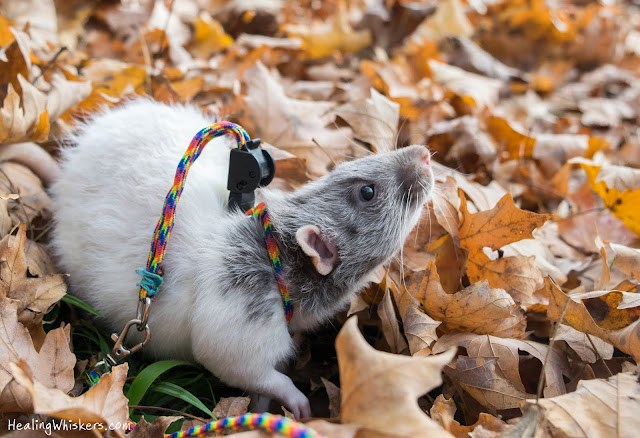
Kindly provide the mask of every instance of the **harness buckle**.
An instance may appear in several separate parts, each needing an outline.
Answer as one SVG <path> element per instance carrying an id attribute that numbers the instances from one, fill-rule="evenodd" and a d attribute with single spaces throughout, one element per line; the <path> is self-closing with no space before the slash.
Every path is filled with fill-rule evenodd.
<path id="1" fill-rule="evenodd" d="M 115 343 L 113 348 L 110 353 L 106 356 L 106 360 L 114 364 L 120 362 L 133 353 L 137 352 L 149 342 L 151 334 L 149 326 L 140 319 L 133 319 L 128 321 L 120 334 L 114 333 L 110 336 Z M 129 331 L 133 325 L 137 326 L 139 331 L 146 331 L 145 339 L 132 347 L 127 347 L 124 342 Z M 148 304 L 147 306 L 147 315 L 148 313 Z"/>

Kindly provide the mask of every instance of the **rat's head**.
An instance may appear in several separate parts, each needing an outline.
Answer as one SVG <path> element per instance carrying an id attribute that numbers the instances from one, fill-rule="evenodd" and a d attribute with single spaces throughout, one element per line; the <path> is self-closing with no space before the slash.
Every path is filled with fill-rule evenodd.
<path id="1" fill-rule="evenodd" d="M 430 166 L 430 152 L 423 146 L 410 146 L 394 152 L 373 155 L 340 164 L 329 174 L 304 186 L 297 191 L 281 196 L 266 192 L 265 196 L 276 230 L 284 239 L 283 245 L 297 247 L 297 252 L 301 256 L 289 261 L 297 264 L 315 281 L 329 280 L 336 286 L 349 289 L 362 282 L 364 276 L 388 260 L 401 249 L 405 239 L 418 220 L 433 187 L 433 175 Z"/>

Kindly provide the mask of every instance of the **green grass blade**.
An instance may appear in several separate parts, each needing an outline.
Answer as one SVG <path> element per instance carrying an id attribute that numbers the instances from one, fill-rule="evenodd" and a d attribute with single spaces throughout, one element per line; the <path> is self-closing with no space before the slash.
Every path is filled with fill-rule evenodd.
<path id="1" fill-rule="evenodd" d="M 180 365 L 192 365 L 188 362 L 171 360 L 162 361 L 156 362 L 144 368 L 136 377 L 133 381 L 126 395 L 130 405 L 137 405 L 145 394 L 153 382 L 162 374 L 170 369 Z"/>
<path id="2" fill-rule="evenodd" d="M 184 401 L 206 413 L 210 417 L 214 417 L 213 413 L 196 397 L 190 392 L 181 387 L 169 382 L 160 382 L 152 387 L 154 391 L 158 392 L 178 398 Z"/>
<path id="3" fill-rule="evenodd" d="M 62 301 L 75 306 L 88 312 L 99 317 L 104 317 L 99 312 L 89 305 L 83 301 L 76 297 L 68 294 L 67 294 L 62 297 L 61 301 Z"/>

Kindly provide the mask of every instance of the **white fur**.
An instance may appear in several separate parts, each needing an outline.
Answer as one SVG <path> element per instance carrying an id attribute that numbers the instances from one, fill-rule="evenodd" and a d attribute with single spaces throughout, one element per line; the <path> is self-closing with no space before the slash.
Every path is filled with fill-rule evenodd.
<path id="1" fill-rule="evenodd" d="M 177 164 L 195 134 L 210 123 L 198 110 L 188 107 L 169 107 L 146 100 L 136 100 L 121 108 L 96 117 L 81 133 L 71 139 L 75 146 L 64 149 L 61 174 L 50 190 L 54 200 L 56 224 L 52 244 L 63 271 L 70 274 L 71 292 L 102 312 L 109 329 L 119 331 L 136 313 L 139 277 L 134 270 L 146 265 L 153 231 L 163 206 L 164 197 L 172 184 Z M 308 400 L 285 375 L 275 370 L 278 365 L 293 354 L 293 344 L 284 319 L 272 318 L 262 325 L 250 324 L 242 313 L 246 294 L 231 290 L 223 296 L 218 285 L 221 273 L 220 253 L 211 249 L 229 219 L 224 210 L 228 193 L 226 189 L 229 149 L 236 146 L 232 138 L 225 137 L 212 140 L 191 168 L 178 206 L 175 224 L 164 261 L 165 281 L 151 307 L 149 324 L 153 336 L 145 351 L 159 358 L 180 358 L 196 360 L 228 384 L 255 391 L 278 399 L 298 416 L 310 416 Z"/>

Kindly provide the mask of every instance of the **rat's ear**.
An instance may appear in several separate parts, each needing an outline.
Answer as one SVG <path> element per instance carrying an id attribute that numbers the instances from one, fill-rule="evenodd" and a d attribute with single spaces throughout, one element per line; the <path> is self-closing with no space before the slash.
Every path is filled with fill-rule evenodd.
<path id="1" fill-rule="evenodd" d="M 318 227 L 314 225 L 305 225 L 297 230 L 296 235 L 296 239 L 305 254 L 310 257 L 318 273 L 327 276 L 333 269 L 337 259 L 337 249 L 335 245 L 327 239 L 323 237 Z"/>

